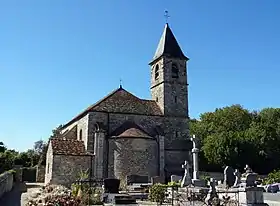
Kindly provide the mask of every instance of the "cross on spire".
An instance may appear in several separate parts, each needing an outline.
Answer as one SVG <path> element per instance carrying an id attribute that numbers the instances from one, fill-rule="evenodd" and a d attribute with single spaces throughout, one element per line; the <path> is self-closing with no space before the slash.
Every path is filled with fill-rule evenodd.
<path id="1" fill-rule="evenodd" d="M 165 10 L 165 12 L 164 16 L 166 20 L 166 23 L 168 23 L 168 18 L 170 17 L 168 11 L 169 10 Z"/>
<path id="2" fill-rule="evenodd" d="M 120 79 L 120 88 L 122 88 L 122 79 Z"/>

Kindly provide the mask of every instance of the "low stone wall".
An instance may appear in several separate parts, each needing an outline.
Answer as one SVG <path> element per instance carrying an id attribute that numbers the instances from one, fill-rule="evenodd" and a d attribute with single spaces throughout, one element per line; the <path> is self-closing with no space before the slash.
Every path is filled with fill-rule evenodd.
<path id="1" fill-rule="evenodd" d="M 13 177 L 13 173 L 11 172 L 6 172 L 2 174 L 0 174 L 0 199 L 4 194 L 4 193 L 8 192 L 12 190 L 14 180 Z"/>

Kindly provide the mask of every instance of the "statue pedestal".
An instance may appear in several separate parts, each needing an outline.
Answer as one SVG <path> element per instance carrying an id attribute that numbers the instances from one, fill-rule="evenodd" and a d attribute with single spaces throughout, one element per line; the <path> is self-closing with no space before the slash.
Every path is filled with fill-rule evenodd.
<path id="1" fill-rule="evenodd" d="M 252 187 L 248 188 L 248 187 L 246 188 L 239 188 L 239 201 L 241 205 L 256 206 L 268 206 L 268 204 L 264 203 L 263 190 L 263 188 L 256 187 Z"/>

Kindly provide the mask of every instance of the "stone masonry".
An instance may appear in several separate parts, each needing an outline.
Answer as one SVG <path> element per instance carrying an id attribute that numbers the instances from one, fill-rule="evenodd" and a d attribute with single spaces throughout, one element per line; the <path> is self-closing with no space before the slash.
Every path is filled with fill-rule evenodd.
<path id="1" fill-rule="evenodd" d="M 142 175 L 168 177 L 172 174 L 182 175 L 182 170 L 181 166 L 185 160 L 191 162 L 190 153 L 192 146 L 189 135 L 188 97 L 187 64 L 188 59 L 183 53 L 168 24 L 166 24 L 161 38 L 155 54 L 149 65 L 151 66 L 151 86 L 150 88 L 152 99 L 150 100 L 140 98 L 120 87 L 96 103 L 89 107 L 63 126 L 62 133 L 62 141 L 67 143 L 67 147 L 69 151 L 75 151 L 74 147 L 84 147 L 84 151 L 74 157 L 71 153 L 63 152 L 63 156 L 59 156 L 49 147 L 47 161 L 50 165 L 46 169 L 45 182 L 58 181 L 66 182 L 65 177 L 58 174 L 69 172 L 68 166 L 77 165 L 84 169 L 88 163 L 88 157 L 81 157 L 87 153 L 94 154 L 93 169 L 93 173 L 96 178 L 116 177 L 123 178 L 127 175 Z M 65 161 L 67 166 L 55 167 L 51 164 L 58 164 Z M 71 139 L 75 144 L 68 144 L 67 141 Z M 47 173 L 48 169 L 52 172 Z"/>

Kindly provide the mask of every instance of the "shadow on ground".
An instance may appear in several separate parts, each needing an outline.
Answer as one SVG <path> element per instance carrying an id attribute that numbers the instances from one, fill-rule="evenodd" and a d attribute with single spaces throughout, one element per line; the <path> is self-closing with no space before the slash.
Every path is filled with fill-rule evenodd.
<path id="1" fill-rule="evenodd" d="M 22 193 L 26 192 L 26 188 L 24 183 L 18 183 L 14 185 L 13 189 L 9 192 L 6 193 L 1 197 L 0 202 L 0 206 L 21 206 L 21 197 Z"/>

